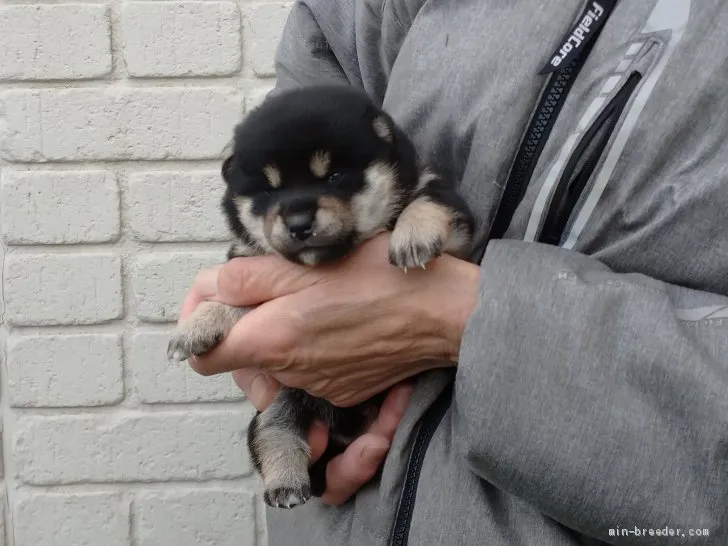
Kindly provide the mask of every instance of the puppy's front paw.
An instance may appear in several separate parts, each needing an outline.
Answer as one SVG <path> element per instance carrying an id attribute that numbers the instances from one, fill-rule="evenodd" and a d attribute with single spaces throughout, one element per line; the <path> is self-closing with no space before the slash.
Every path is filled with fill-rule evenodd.
<path id="1" fill-rule="evenodd" d="M 418 267 L 424 268 L 429 261 L 441 255 L 450 234 L 452 213 L 447 207 L 433 201 L 426 197 L 420 197 L 411 202 L 402 212 L 397 221 L 391 236 L 389 250 L 389 260 L 391 264 L 401 268 L 406 272 L 407 268 Z"/>
<path id="2" fill-rule="evenodd" d="M 282 486 L 270 488 L 266 488 L 264 492 L 264 500 L 267 505 L 273 507 L 290 509 L 296 506 L 304 504 L 311 498 L 311 492 L 309 484 L 302 484 L 294 486 Z"/>
<path id="3" fill-rule="evenodd" d="M 216 346 L 224 338 L 224 331 L 219 326 L 213 325 L 207 325 L 204 327 L 199 324 L 192 324 L 186 327 L 184 326 L 177 330 L 168 344 L 168 349 L 167 353 L 168 359 L 178 362 L 184 361 L 191 356 L 198 356 L 207 352 Z"/>
<path id="4" fill-rule="evenodd" d="M 427 263 L 440 256 L 442 252 L 443 240 L 437 233 L 425 233 L 413 230 L 395 229 L 390 240 L 389 251 L 389 262 L 393 265 L 402 269 L 406 272 L 408 268 L 420 267 L 424 269 Z"/>
<path id="5" fill-rule="evenodd" d="M 191 356 L 199 356 L 214 348 L 224 337 L 226 333 L 245 313 L 245 309 L 231 307 L 218 302 L 203 302 L 196 308 L 194 312 L 179 325 L 168 345 L 168 359 L 179 362 L 187 359 Z"/>

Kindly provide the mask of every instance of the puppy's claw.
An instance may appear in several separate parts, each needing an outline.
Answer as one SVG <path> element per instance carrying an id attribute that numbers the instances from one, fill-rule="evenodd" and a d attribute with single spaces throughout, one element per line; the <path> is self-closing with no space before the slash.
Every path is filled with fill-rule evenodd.
<path id="1" fill-rule="evenodd" d="M 394 236 L 390 243 L 389 260 L 390 264 L 400 268 L 407 274 L 408 269 L 417 267 L 426 270 L 427 263 L 441 255 L 442 242 L 438 241 L 434 241 L 427 244 L 418 244 L 411 241 L 404 243 Z"/>
<path id="2" fill-rule="evenodd" d="M 297 487 L 278 487 L 264 490 L 264 501 L 269 506 L 279 508 L 290 509 L 296 506 L 304 504 L 311 498 L 310 486 L 305 485 Z"/>
<path id="3" fill-rule="evenodd" d="M 176 332 L 168 344 L 167 357 L 171 362 L 178 363 L 186 360 L 193 356 L 198 356 L 207 352 L 216 346 L 223 339 L 223 331 L 201 330 L 191 328 Z"/>
<path id="4" fill-rule="evenodd" d="M 175 346 L 172 341 L 169 342 L 167 353 L 167 357 L 169 361 L 177 363 L 181 362 L 187 359 L 189 355 L 185 354 L 185 352 Z"/>

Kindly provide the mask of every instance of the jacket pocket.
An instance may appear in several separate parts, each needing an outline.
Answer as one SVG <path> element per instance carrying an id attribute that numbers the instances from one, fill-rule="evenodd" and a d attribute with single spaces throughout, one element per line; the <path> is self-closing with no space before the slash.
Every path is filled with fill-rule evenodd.
<path id="1" fill-rule="evenodd" d="M 562 146 L 541 187 L 527 227 L 525 239 L 556 245 L 561 244 L 572 217 L 610 152 L 614 143 L 615 135 L 630 113 L 632 102 L 659 59 L 663 44 L 659 39 L 652 37 L 643 41 L 632 43 L 596 95 L 584 111 L 578 123 Z"/>
<path id="2" fill-rule="evenodd" d="M 569 219 L 575 207 L 605 150 L 626 106 L 643 77 L 639 71 L 632 71 L 622 86 L 584 134 L 581 140 L 570 157 L 554 191 L 554 196 L 544 221 L 539 238 L 539 242 L 555 245 L 559 244 Z"/>

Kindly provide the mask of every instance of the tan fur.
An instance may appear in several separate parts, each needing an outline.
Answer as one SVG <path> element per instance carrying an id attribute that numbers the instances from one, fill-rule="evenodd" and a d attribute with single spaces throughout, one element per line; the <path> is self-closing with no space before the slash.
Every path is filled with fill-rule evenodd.
<path id="1" fill-rule="evenodd" d="M 400 198 L 395 189 L 395 183 L 397 175 L 395 166 L 382 162 L 375 162 L 365 169 L 364 176 L 367 184 L 366 188 L 353 197 L 351 204 L 352 213 L 357 231 L 362 234 L 362 239 L 366 239 L 382 231 L 385 220 L 392 217 L 393 210 L 398 206 Z"/>
<path id="2" fill-rule="evenodd" d="M 282 180 L 281 174 L 279 169 L 274 165 L 267 165 L 263 168 L 263 172 L 270 185 L 274 188 L 278 188 L 281 186 Z"/>
<path id="3" fill-rule="evenodd" d="M 353 228 L 354 222 L 350 205 L 342 200 L 328 196 L 322 196 L 317 200 L 318 208 L 316 218 L 317 230 L 327 235 L 337 233 L 348 232 Z"/>
<path id="4" fill-rule="evenodd" d="M 425 197 L 421 197 L 416 199 L 405 208 L 397 221 L 390 240 L 390 255 L 395 256 L 396 264 L 404 269 L 415 267 L 424 267 L 432 259 L 436 257 L 436 253 L 444 251 L 451 233 L 453 211 L 445 206 L 434 202 Z"/>
<path id="5" fill-rule="evenodd" d="M 270 244 L 266 236 L 266 228 L 264 218 L 259 217 L 252 214 L 252 200 L 246 197 L 238 196 L 234 198 L 240 220 L 248 231 L 253 241 L 260 245 L 262 251 L 269 254 L 274 252 L 273 248 Z"/>
<path id="6" fill-rule="evenodd" d="M 309 167 L 314 176 L 318 178 L 324 178 L 328 173 L 331 161 L 331 156 L 328 151 L 318 150 L 312 156 L 309 165 Z"/>
<path id="7" fill-rule="evenodd" d="M 259 456 L 260 469 L 266 493 L 271 498 L 267 499 L 275 506 L 290 508 L 307 501 L 304 491 L 310 491 L 310 482 L 308 468 L 310 460 L 310 447 L 290 426 L 290 411 L 285 405 L 285 397 L 281 390 L 268 408 L 257 417 L 256 430 L 252 451 Z"/>
<path id="8" fill-rule="evenodd" d="M 230 258 L 239 257 L 247 257 L 259 255 L 260 253 L 259 249 L 253 247 L 241 241 L 237 241 L 232 244 L 230 248 L 229 253 Z"/>
<path id="9" fill-rule="evenodd" d="M 218 302 L 206 301 L 199 304 L 191 314 L 178 325 L 168 347 L 168 358 L 177 361 L 183 361 L 193 355 L 199 355 L 213 348 L 228 331 L 247 313 L 249 309 L 232 307 Z"/>
<path id="10" fill-rule="evenodd" d="M 383 140 L 389 143 L 392 143 L 393 139 L 392 131 L 388 123 L 385 118 L 380 116 L 374 119 L 373 124 L 373 128 L 376 134 Z"/>

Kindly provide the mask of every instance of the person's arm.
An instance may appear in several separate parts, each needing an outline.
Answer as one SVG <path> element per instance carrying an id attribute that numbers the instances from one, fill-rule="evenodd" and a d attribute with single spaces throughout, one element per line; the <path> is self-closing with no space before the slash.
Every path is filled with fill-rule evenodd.
<path id="1" fill-rule="evenodd" d="M 728 534 L 728 297 L 679 287 L 636 274 L 617 274 L 594 258 L 555 247 L 517 241 L 491 241 L 482 263 L 479 301 L 466 326 L 461 343 L 455 393 L 456 430 L 464 443 L 466 460 L 475 473 L 500 488 L 521 497 L 566 526 L 609 543 L 653 543 L 650 528 L 708 529 L 712 535 L 699 543 L 726 545 Z M 609 536 L 609 528 L 646 529 L 648 536 Z"/>

